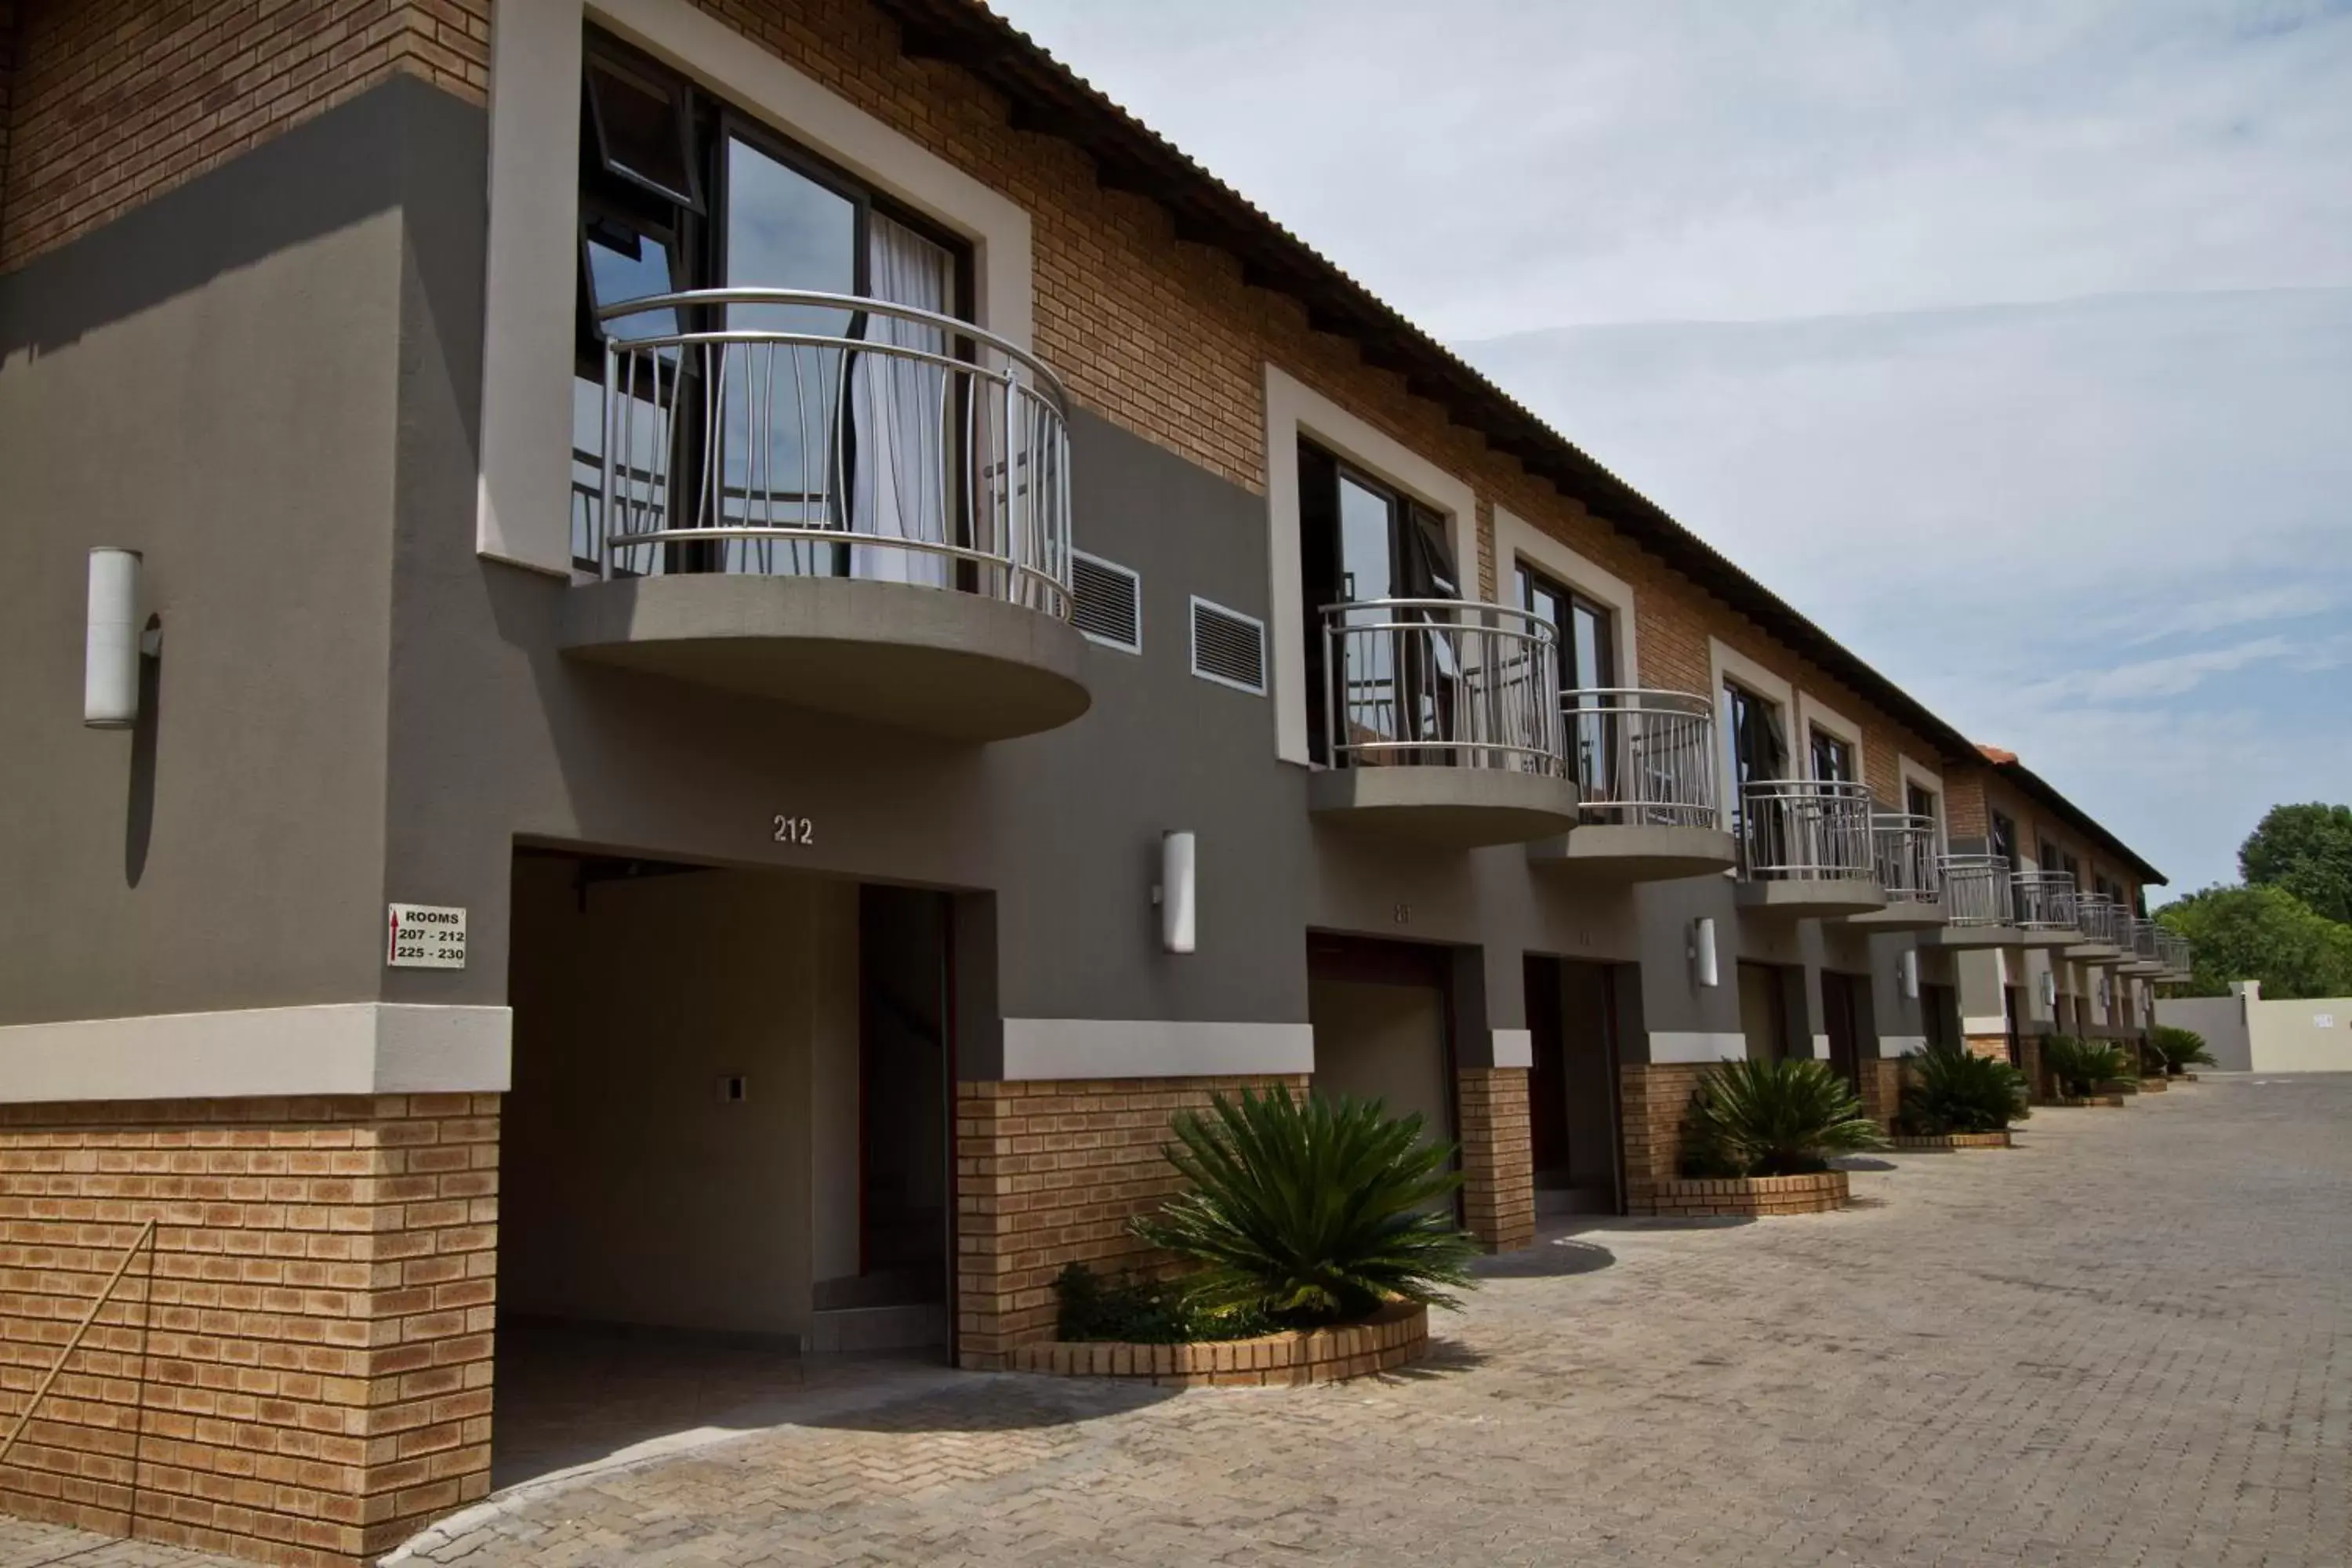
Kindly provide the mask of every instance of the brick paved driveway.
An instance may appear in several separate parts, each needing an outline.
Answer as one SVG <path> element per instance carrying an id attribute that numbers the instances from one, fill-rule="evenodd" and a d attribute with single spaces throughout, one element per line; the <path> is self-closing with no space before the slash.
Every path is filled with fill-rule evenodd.
<path id="1" fill-rule="evenodd" d="M 414 1542 L 412 1558 L 477 1567 L 573 1564 L 1583 1563 L 2342 1565 L 2352 1553 L 2352 1078 L 2209 1081 L 2115 1110 L 2042 1111 L 2010 1153 L 1895 1156 L 1854 1179 L 1860 1207 L 1839 1215 L 1676 1231 L 1629 1221 L 1585 1226 L 1503 1260 L 1427 1369 L 1392 1381 L 1304 1391 L 1201 1391 L 1168 1397 L 1043 1379 L 915 1374 L 879 1395 L 803 1391 L 798 1421 L 514 1492 Z M 0 1525 L 0 1568 L 70 1559 L 77 1568 L 195 1564 L 197 1558 L 51 1531 Z"/>

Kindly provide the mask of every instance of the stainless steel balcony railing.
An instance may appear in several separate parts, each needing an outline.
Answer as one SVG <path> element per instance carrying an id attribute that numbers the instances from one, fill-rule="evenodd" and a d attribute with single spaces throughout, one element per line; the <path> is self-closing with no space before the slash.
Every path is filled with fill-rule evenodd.
<path id="1" fill-rule="evenodd" d="M 2143 962 L 2155 963 L 2160 959 L 2159 929 L 2154 921 L 2134 917 L 2132 921 L 2131 951 Z"/>
<path id="2" fill-rule="evenodd" d="M 1943 856 L 1941 865 L 1948 924 L 1958 927 L 1990 927 L 2011 924 L 2013 919 L 2013 894 L 2010 865 L 2006 857 L 1986 854 L 1964 854 Z"/>
<path id="3" fill-rule="evenodd" d="M 1876 812 L 1873 818 L 1873 833 L 1878 878 L 1892 903 L 1935 903 L 1943 896 L 1941 865 L 1937 852 L 1935 818 L 1927 816 Z"/>
<path id="4" fill-rule="evenodd" d="M 694 572 L 858 577 L 982 594 L 1066 619 L 1071 610 L 1070 469 L 1066 394 L 1052 370 L 1027 352 L 964 321 L 883 300 L 802 290 L 736 289 L 683 292 L 624 302 L 598 312 L 607 336 L 599 450 L 574 458 L 598 472 L 593 502 L 575 493 L 576 547 L 607 577 Z"/>
<path id="5" fill-rule="evenodd" d="M 1752 880 L 1874 880 L 1877 875 L 1872 824 L 1872 799 L 1866 784 L 1803 780 L 1748 781 L 1742 792 L 1739 833 L 1743 876 Z"/>
<path id="6" fill-rule="evenodd" d="M 1326 733 L 1334 765 L 1411 765 L 1505 769 L 1557 777 L 1567 776 L 1554 630 L 1549 623 L 1520 608 L 1446 599 L 1385 599 L 1323 607 L 1326 666 L 1332 680 Z"/>
<path id="7" fill-rule="evenodd" d="M 2061 931 L 2076 930 L 2077 914 L 2075 884 L 2073 875 L 2060 871 L 2021 871 L 2011 878 L 2015 894 L 2016 922 L 2022 930 Z"/>
<path id="8" fill-rule="evenodd" d="M 2076 898 L 2077 929 L 2087 943 L 2114 944 L 2114 922 L 2116 910 L 2112 900 L 2103 894 L 2079 891 Z"/>
<path id="9" fill-rule="evenodd" d="M 2193 953 L 2189 941 L 2169 931 L 2159 928 L 2157 937 L 2160 960 L 2170 973 L 2185 976 L 2193 969 Z"/>
<path id="10" fill-rule="evenodd" d="M 1582 820 L 1608 825 L 1714 828 L 1718 821 L 1713 703 L 1695 694 L 1661 690 L 1587 688 L 1562 694 L 1562 728 L 1571 771 L 1580 789 Z"/>

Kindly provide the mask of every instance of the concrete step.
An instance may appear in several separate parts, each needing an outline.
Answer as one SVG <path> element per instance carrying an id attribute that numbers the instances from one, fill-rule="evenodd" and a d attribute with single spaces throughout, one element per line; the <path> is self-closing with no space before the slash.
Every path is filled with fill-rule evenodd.
<path id="1" fill-rule="evenodd" d="M 910 1305 L 863 1308 L 817 1311 L 813 1316 L 809 1349 L 814 1354 L 940 1348 L 949 1342 L 950 1321 L 945 1303 L 922 1303 Z"/>

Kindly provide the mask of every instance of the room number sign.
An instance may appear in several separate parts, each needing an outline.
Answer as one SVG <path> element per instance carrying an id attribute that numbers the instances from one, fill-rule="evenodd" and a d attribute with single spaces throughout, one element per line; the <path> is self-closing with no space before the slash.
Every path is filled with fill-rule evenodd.
<path id="1" fill-rule="evenodd" d="M 388 906 L 387 964 L 391 967 L 445 969 L 464 969 L 467 956 L 467 909 L 396 903 Z"/>

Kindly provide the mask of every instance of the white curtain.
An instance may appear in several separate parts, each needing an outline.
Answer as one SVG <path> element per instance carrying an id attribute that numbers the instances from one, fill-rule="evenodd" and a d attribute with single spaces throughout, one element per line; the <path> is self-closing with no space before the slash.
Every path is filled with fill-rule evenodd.
<path id="1" fill-rule="evenodd" d="M 882 353 L 857 353 L 849 394 L 856 450 L 850 475 L 852 528 L 861 533 L 939 543 L 953 543 L 957 488 L 949 464 L 955 447 L 950 426 L 956 404 L 945 368 Z M 869 287 L 873 298 L 940 314 L 950 312 L 953 261 L 950 252 L 877 213 L 869 216 Z M 852 576 L 944 587 L 953 582 L 953 560 L 937 552 L 870 544 L 852 546 Z M 944 354 L 950 348 L 943 330 L 877 312 L 866 321 L 866 342 Z"/>

